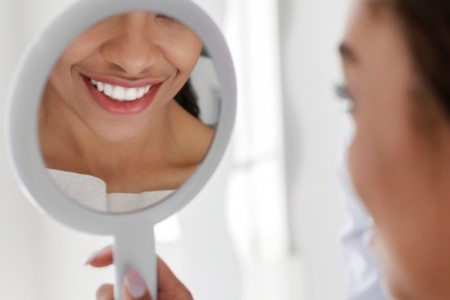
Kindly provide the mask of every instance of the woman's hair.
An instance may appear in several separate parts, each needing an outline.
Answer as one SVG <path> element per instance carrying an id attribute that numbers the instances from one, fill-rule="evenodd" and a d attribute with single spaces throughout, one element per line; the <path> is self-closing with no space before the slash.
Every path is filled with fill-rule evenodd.
<path id="1" fill-rule="evenodd" d="M 199 107 L 197 103 L 197 96 L 190 82 L 190 80 L 188 80 L 175 97 L 176 102 L 189 113 L 193 116 L 198 119 L 199 117 L 200 111 Z"/>
<path id="2" fill-rule="evenodd" d="M 395 13 L 399 18 L 413 56 L 415 66 L 421 79 L 425 84 L 426 89 L 432 93 L 440 108 L 444 110 L 449 121 L 450 119 L 450 0 L 393 0 Z"/>

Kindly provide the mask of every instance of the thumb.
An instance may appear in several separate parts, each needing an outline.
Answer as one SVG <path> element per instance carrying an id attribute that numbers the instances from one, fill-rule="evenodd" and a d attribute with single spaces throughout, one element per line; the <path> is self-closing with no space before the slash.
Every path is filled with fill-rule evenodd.
<path id="1" fill-rule="evenodd" d="M 126 273 L 124 281 L 123 290 L 123 296 L 125 300 L 151 300 L 151 297 L 149 293 L 145 282 L 137 271 L 132 270 Z"/>

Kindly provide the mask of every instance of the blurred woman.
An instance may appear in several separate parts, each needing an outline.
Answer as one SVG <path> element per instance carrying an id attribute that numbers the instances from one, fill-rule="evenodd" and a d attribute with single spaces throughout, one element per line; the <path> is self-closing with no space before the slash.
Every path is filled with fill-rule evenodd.
<path id="1" fill-rule="evenodd" d="M 339 90 L 352 104 L 351 113 L 354 123 L 355 133 L 348 152 L 348 167 L 355 191 L 372 217 L 374 226 L 371 244 L 381 268 L 382 280 L 389 294 L 396 299 L 450 299 L 450 261 L 448 257 L 450 242 L 447 237 L 450 232 L 450 1 L 443 0 L 355 0 L 349 25 L 340 49 L 347 84 Z"/>

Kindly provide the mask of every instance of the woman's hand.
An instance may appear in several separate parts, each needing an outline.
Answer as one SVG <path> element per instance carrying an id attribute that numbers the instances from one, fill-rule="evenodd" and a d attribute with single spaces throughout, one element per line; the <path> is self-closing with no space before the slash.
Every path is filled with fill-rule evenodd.
<path id="1" fill-rule="evenodd" d="M 164 262 L 159 257 L 157 262 L 158 298 L 160 300 L 191 300 L 193 299 L 189 291 L 178 279 Z M 138 273 L 134 271 L 129 271 L 125 277 L 122 290 L 123 296 L 125 300 L 151 300 L 149 292 L 144 281 Z M 94 267 L 103 267 L 111 265 L 113 262 L 112 247 L 108 246 L 91 256 L 86 263 Z M 113 300 L 113 285 L 109 284 L 103 284 L 97 291 L 96 296 L 97 300 Z"/>

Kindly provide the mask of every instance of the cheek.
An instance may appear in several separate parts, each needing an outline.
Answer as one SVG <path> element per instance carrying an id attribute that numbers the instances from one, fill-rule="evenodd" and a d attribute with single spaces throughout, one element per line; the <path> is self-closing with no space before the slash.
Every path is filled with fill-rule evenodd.
<path id="1" fill-rule="evenodd" d="M 371 198 L 379 198 L 385 188 L 384 183 L 386 175 L 386 171 L 390 169 L 394 160 L 395 153 L 390 152 L 389 145 L 386 144 L 386 140 L 384 136 L 378 132 L 379 130 L 375 127 L 364 126 L 358 125 L 352 142 L 348 150 L 348 160 L 350 173 L 356 192 L 363 201 L 365 205 L 371 207 Z"/>
<path id="2" fill-rule="evenodd" d="M 71 74 L 71 70 L 70 66 L 64 60 L 59 60 L 54 67 L 48 79 L 48 83 L 61 99 L 65 102 L 69 102 L 67 95 L 72 94 L 67 91 L 72 91 L 74 85 L 73 80 Z"/>
<path id="3" fill-rule="evenodd" d="M 166 51 L 166 57 L 169 61 L 176 69 L 176 73 L 173 81 L 171 85 L 171 99 L 180 90 L 190 77 L 192 72 L 196 65 L 200 56 L 201 49 L 201 45 L 197 40 L 181 43 L 179 47 L 172 47 L 168 54 Z"/>
<path id="4" fill-rule="evenodd" d="M 195 66 L 201 53 L 202 45 L 201 41 L 194 35 L 189 33 L 184 36 L 179 38 L 176 42 L 171 43 L 171 45 L 168 49 L 169 53 L 170 52 L 168 56 L 173 65 L 178 69 L 180 73 L 190 74 Z"/>
<path id="5" fill-rule="evenodd" d="M 402 207 L 408 197 L 410 185 L 416 186 L 412 181 L 416 179 L 413 174 L 418 172 L 416 167 L 426 153 L 421 153 L 420 141 L 413 129 L 410 109 L 410 101 L 407 95 L 407 89 L 393 88 L 383 91 L 372 86 L 366 85 L 364 90 L 366 94 L 361 92 L 365 97 L 355 112 L 355 135 L 349 150 L 349 167 L 357 194 L 372 214 L 385 215 Z"/>
<path id="6" fill-rule="evenodd" d="M 450 211 L 446 201 L 439 192 L 441 188 L 436 177 L 441 171 L 437 156 L 438 151 L 429 145 L 429 141 L 414 130 L 406 113 L 397 113 L 397 120 L 386 118 L 381 122 L 360 120 L 352 143 L 349 149 L 349 171 L 358 195 L 374 220 L 379 235 L 374 244 L 376 255 L 381 267 L 386 285 L 393 294 L 399 299 L 447 299 L 433 296 L 443 291 L 450 281 L 450 262 L 447 257 L 450 250 L 450 242 L 447 242 L 450 231 L 448 217 Z"/>
<path id="7" fill-rule="evenodd" d="M 87 59 L 91 54 L 95 52 L 97 45 L 89 42 L 84 39 L 79 38 L 65 49 L 54 66 L 49 78 L 50 83 L 60 95 L 77 93 L 76 82 L 74 82 L 77 78 L 73 77 L 73 69 Z"/>
<path id="8" fill-rule="evenodd" d="M 182 77 L 187 79 L 191 74 L 196 65 L 197 62 L 200 54 L 200 50 L 199 52 L 194 52 L 190 49 L 189 49 L 185 52 L 180 54 L 175 57 L 174 58 L 174 62 L 176 65 L 178 70 L 178 74 Z M 191 50 L 191 52 L 190 53 L 187 51 Z"/>

